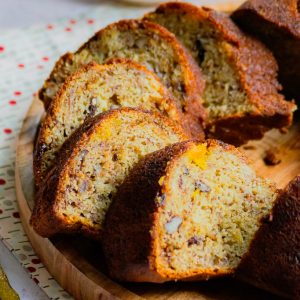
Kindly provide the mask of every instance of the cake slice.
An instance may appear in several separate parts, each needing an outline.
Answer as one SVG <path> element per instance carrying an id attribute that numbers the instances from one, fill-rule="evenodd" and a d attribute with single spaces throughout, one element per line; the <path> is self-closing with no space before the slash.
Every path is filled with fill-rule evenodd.
<path id="1" fill-rule="evenodd" d="M 287 298 L 296 299 L 300 299 L 300 176 L 296 176 L 289 184 L 284 191 L 282 191 L 278 197 L 270 214 L 265 217 L 263 224 L 259 229 L 250 245 L 250 247 L 239 266 L 236 275 L 238 278 L 248 282 L 258 287 Z"/>
<path id="2" fill-rule="evenodd" d="M 115 279 L 123 281 L 136 281 L 161 282 L 173 280 L 200 280 L 212 277 L 232 274 L 240 262 L 260 224 L 260 220 L 268 214 L 276 197 L 276 190 L 273 184 L 257 176 L 247 162 L 246 158 L 234 147 L 214 140 L 209 140 L 204 143 L 189 141 L 176 144 L 146 156 L 132 171 L 117 191 L 106 217 L 103 239 L 103 246 L 111 276 Z"/>
<path id="3" fill-rule="evenodd" d="M 271 52 L 261 43 L 241 32 L 229 17 L 225 13 L 217 12 L 208 8 L 195 6 L 185 3 L 171 2 L 159 6 L 155 12 L 146 15 L 145 19 L 162 25 L 175 34 L 189 51 L 202 69 L 206 84 L 203 96 L 203 104 L 207 112 L 206 130 L 208 135 L 236 145 L 242 144 L 249 140 L 262 138 L 264 132 L 272 128 L 283 128 L 289 126 L 292 120 L 292 113 L 295 108 L 293 103 L 286 102 L 284 98 L 279 92 L 281 88 L 277 80 L 277 64 Z"/>
<path id="4" fill-rule="evenodd" d="M 295 99 L 300 102 L 299 88 L 300 76 L 300 1 L 294 0 L 251 0 L 246 2 L 234 12 L 231 17 L 242 29 L 259 39 L 268 46 L 276 58 L 279 66 L 279 80 L 283 86 L 283 92 L 288 99 Z"/>
<path id="5" fill-rule="evenodd" d="M 34 161 L 34 170 L 36 186 L 38 187 L 42 182 L 51 166 L 55 163 L 57 154 L 62 145 L 75 130 L 84 122 L 90 118 L 98 114 L 113 108 L 126 107 L 136 107 L 151 111 L 156 111 L 161 113 L 180 124 L 182 123 L 182 113 L 177 107 L 175 102 L 172 96 L 155 75 L 144 67 L 132 61 L 121 59 L 116 59 L 105 65 L 100 65 L 93 63 L 83 67 L 70 76 L 63 85 L 49 106 L 46 116 L 41 125 L 35 148 Z"/>
<path id="6" fill-rule="evenodd" d="M 178 106 L 184 113 L 188 122 L 196 135 L 203 134 L 201 125 L 206 116 L 205 112 L 202 106 L 202 100 L 201 96 L 204 86 L 204 81 L 200 70 L 196 63 L 183 47 L 177 40 L 173 34 L 157 24 L 145 21 L 131 20 L 125 20 L 110 25 L 98 32 L 78 50 L 73 54 L 68 53 L 61 58 L 56 64 L 50 76 L 39 93 L 41 99 L 47 107 L 66 78 L 84 64 L 94 61 L 101 64 L 112 58 L 128 58 L 144 65 L 158 76 L 166 87 L 171 91 L 175 98 Z"/>
<path id="7" fill-rule="evenodd" d="M 95 239 L 101 238 L 102 226 L 105 215 L 118 186 L 122 183 L 125 177 L 133 166 L 145 155 L 169 145 L 186 139 L 187 137 L 181 128 L 167 118 L 160 114 L 147 112 L 131 108 L 122 108 L 98 115 L 84 124 L 70 137 L 61 150 L 54 167 L 47 177 L 36 197 L 36 202 L 31 219 L 31 223 L 37 233 L 47 238 L 57 233 L 83 233 Z"/>

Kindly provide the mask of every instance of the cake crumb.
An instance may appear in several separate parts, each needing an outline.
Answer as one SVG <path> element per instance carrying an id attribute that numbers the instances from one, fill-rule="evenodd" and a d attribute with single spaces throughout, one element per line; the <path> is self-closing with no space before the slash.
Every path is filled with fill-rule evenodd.
<path id="1" fill-rule="evenodd" d="M 276 153 L 279 150 L 275 149 L 268 149 L 270 150 L 266 150 L 265 153 L 264 159 L 263 159 L 266 165 L 272 166 L 277 165 L 281 162 L 281 160 Z"/>

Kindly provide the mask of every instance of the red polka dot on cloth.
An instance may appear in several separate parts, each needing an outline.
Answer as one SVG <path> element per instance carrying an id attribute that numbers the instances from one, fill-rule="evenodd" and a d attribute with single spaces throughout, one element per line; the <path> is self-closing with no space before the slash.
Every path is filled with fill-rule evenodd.
<path id="1" fill-rule="evenodd" d="M 19 212 L 13 212 L 13 214 L 12 214 L 14 218 L 20 218 L 20 216 Z"/>
<path id="2" fill-rule="evenodd" d="M 23 64 L 18 64 L 18 67 L 22 69 L 23 68 L 26 66 Z"/>
<path id="3" fill-rule="evenodd" d="M 94 24 L 94 20 L 92 19 L 88 19 L 87 22 L 89 24 Z"/>
<path id="4" fill-rule="evenodd" d="M 70 32 L 73 30 L 69 27 L 67 27 L 66 26 L 65 31 Z"/>
<path id="5" fill-rule="evenodd" d="M 31 273 L 32 273 L 36 271 L 37 270 L 33 267 L 30 266 L 26 269 Z"/>
<path id="6" fill-rule="evenodd" d="M 49 61 L 49 57 L 45 56 L 41 59 L 44 61 Z"/>
<path id="7" fill-rule="evenodd" d="M 10 99 L 9 104 L 12 106 L 16 105 L 17 101 L 16 103 L 16 100 L 11 100 Z"/>
<path id="8" fill-rule="evenodd" d="M 5 128 L 4 127 L 3 132 L 7 134 L 11 134 L 12 133 L 12 129 L 8 128 Z"/>
<path id="9" fill-rule="evenodd" d="M 41 260 L 37 258 L 33 258 L 35 259 L 32 259 L 32 263 L 35 264 L 40 264 L 41 262 Z"/>
<path id="10" fill-rule="evenodd" d="M 19 96 L 23 94 L 22 93 L 21 91 L 15 91 L 14 94 L 15 96 Z"/>
<path id="11" fill-rule="evenodd" d="M 5 47 L 0 45 L 0 52 L 4 52 L 5 48 Z"/>
<path id="12" fill-rule="evenodd" d="M 78 22 L 76 20 L 72 19 L 68 22 L 71 24 L 76 24 Z"/>
<path id="13" fill-rule="evenodd" d="M 6 183 L 6 181 L 4 179 L 0 178 L 0 185 L 5 185 Z"/>
<path id="14" fill-rule="evenodd" d="M 47 28 L 49 30 L 51 30 L 55 27 L 53 25 L 49 24 L 48 23 Z"/>

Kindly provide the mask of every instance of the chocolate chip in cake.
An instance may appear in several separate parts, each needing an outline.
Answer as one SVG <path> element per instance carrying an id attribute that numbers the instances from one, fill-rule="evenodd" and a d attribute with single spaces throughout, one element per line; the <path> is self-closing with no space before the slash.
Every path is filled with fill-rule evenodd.
<path id="1" fill-rule="evenodd" d="M 118 156 L 115 152 L 112 157 L 113 162 L 114 161 L 118 161 Z"/>
<path id="2" fill-rule="evenodd" d="M 168 233 L 171 234 L 175 233 L 178 229 L 182 223 L 182 218 L 177 216 L 175 217 L 173 217 L 169 222 L 165 224 L 165 228 Z"/>
<path id="3" fill-rule="evenodd" d="M 197 180 L 195 183 L 195 187 L 201 191 L 202 192 L 210 192 L 211 190 L 209 186 L 200 180 Z"/>

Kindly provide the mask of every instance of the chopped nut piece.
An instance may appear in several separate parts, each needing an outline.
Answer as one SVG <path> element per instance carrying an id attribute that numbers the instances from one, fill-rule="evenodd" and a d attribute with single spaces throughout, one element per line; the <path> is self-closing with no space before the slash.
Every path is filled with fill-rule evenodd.
<path id="1" fill-rule="evenodd" d="M 203 242 L 203 238 L 198 236 L 194 236 L 187 241 L 189 247 L 195 244 L 198 245 L 202 244 Z"/>
<path id="2" fill-rule="evenodd" d="M 197 180 L 195 183 L 195 187 L 201 191 L 202 192 L 210 192 L 210 190 L 211 190 L 209 186 L 200 180 Z"/>
<path id="3" fill-rule="evenodd" d="M 185 175 L 189 175 L 189 171 L 187 167 L 184 167 L 184 170 L 183 174 Z"/>
<path id="4" fill-rule="evenodd" d="M 170 234 L 172 234 L 176 232 L 180 226 L 182 222 L 182 219 L 180 217 L 176 216 L 177 217 L 173 217 L 169 222 L 165 224 L 165 227 L 166 231 Z"/>
<path id="5" fill-rule="evenodd" d="M 165 203 L 166 195 L 164 194 L 160 194 L 162 195 L 157 195 L 156 200 L 155 198 L 155 203 L 157 207 L 163 206 Z"/>

